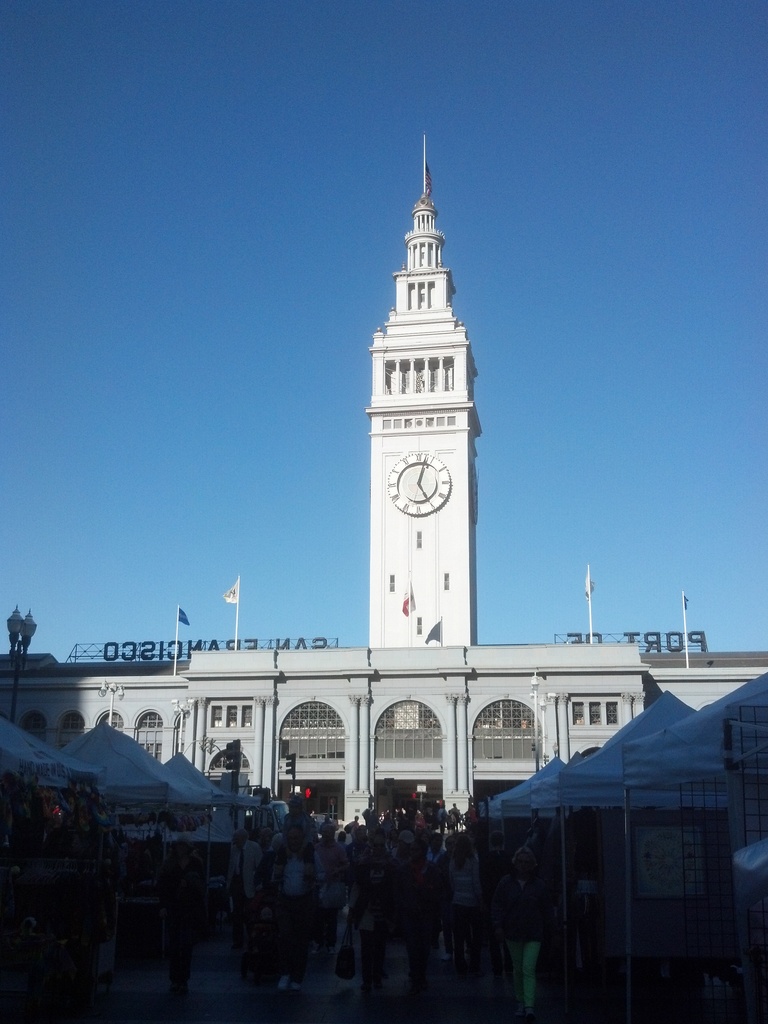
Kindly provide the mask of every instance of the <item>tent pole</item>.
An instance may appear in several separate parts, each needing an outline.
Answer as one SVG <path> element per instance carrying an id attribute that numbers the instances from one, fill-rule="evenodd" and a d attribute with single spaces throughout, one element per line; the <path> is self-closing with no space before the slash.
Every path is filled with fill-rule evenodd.
<path id="1" fill-rule="evenodd" d="M 562 905 L 563 960 L 564 1000 L 564 1012 L 567 1016 L 570 1010 L 569 1001 L 569 968 L 568 945 L 568 902 L 567 879 L 566 850 L 565 831 L 566 823 L 565 808 L 561 801 L 560 806 L 560 837 Z"/>
<path id="2" fill-rule="evenodd" d="M 631 895 L 632 891 L 631 880 L 632 863 L 631 858 L 630 803 L 630 790 L 625 787 L 624 792 L 624 819 L 625 899 L 625 964 L 626 1024 L 631 1024 L 632 1014 L 632 938 Z"/>

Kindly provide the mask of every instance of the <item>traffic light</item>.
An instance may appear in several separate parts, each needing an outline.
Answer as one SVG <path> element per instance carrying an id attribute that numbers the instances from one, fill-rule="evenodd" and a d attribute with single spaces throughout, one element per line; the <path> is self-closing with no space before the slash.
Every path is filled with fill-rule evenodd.
<path id="1" fill-rule="evenodd" d="M 228 771 L 240 772 L 242 754 L 241 749 L 241 741 L 238 739 L 227 743 L 224 752 L 224 768 Z"/>
<path id="2" fill-rule="evenodd" d="M 304 795 L 307 800 L 311 798 L 313 794 L 312 788 L 308 786 L 304 788 Z"/>
<path id="3" fill-rule="evenodd" d="M 292 778 L 295 782 L 296 776 L 296 753 L 289 753 L 286 757 L 286 774 Z"/>

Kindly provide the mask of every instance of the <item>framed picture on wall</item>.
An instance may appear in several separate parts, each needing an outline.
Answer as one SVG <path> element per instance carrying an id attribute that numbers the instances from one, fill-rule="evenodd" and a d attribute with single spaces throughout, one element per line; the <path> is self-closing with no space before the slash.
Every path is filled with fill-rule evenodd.
<path id="1" fill-rule="evenodd" d="M 701 829 L 695 828 L 681 828 L 677 826 L 643 826 L 633 826 L 633 840 L 635 895 L 640 898 L 679 898 L 704 894 L 705 870 Z"/>

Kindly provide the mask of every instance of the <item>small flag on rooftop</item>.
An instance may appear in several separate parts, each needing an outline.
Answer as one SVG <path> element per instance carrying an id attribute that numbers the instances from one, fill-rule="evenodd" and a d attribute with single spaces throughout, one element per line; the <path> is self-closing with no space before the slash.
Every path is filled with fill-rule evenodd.
<path id="1" fill-rule="evenodd" d="M 179 622 L 188 626 L 190 625 L 188 618 L 184 610 L 179 607 L 178 612 L 178 620 Z"/>

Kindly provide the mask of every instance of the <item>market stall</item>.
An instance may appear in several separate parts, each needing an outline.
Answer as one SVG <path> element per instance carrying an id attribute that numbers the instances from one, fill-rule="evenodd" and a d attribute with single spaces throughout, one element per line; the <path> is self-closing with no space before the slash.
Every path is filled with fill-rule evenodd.
<path id="1" fill-rule="evenodd" d="M 55 1005 L 63 1010 L 77 1009 L 91 1002 L 98 974 L 101 948 L 114 937 L 114 886 L 108 860 L 103 857 L 108 818 L 96 785 L 101 776 L 100 769 L 49 746 L 0 717 L 0 994 L 4 1000 L 24 1002 L 24 1020 L 32 1020 Z"/>

